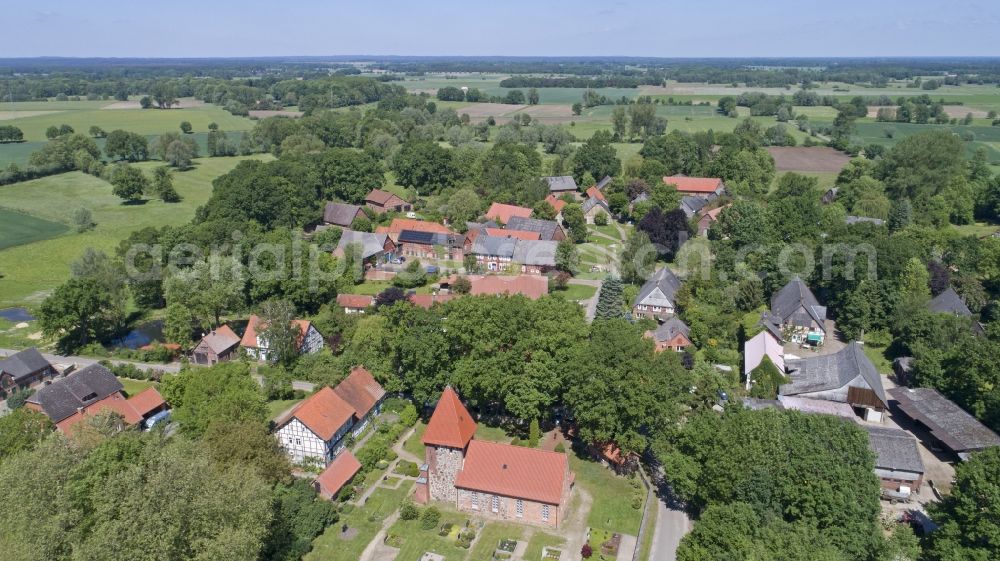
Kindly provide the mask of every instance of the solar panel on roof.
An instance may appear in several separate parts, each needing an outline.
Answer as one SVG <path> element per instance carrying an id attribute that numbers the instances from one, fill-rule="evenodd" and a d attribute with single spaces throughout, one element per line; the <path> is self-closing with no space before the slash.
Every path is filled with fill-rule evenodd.
<path id="1" fill-rule="evenodd" d="M 425 244 L 432 244 L 435 239 L 435 234 L 432 232 L 425 232 L 408 230 L 404 230 L 400 234 L 399 238 L 401 242 L 407 242 Z"/>

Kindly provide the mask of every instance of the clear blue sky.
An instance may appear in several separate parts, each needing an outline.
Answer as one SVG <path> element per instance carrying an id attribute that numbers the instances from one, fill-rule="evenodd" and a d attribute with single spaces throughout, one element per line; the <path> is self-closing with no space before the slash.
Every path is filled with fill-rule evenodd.
<path id="1" fill-rule="evenodd" d="M 729 0 L 598 1 L 588 0 L 353 0 L 294 0 L 290 1 L 172 0 L 165 2 L 106 0 L 5 0 L 0 3 L 0 57 L 47 56 L 178 57 L 367 54 L 436 55 L 622 55 L 680 57 L 713 56 L 901 56 L 1000 55 L 1000 2 L 994 0 Z"/>

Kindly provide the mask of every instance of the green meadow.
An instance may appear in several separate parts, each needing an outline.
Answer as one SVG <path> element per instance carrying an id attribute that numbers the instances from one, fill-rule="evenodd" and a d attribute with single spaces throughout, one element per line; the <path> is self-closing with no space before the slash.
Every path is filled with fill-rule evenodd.
<path id="1" fill-rule="evenodd" d="M 0 282 L 0 307 L 37 304 L 50 291 L 68 278 L 70 265 L 88 246 L 111 253 L 132 232 L 149 226 L 180 225 L 191 221 L 197 207 L 205 203 L 210 195 L 214 178 L 229 171 L 245 157 L 197 159 L 193 169 L 174 173 L 174 185 L 183 198 L 182 202 L 169 204 L 158 200 L 149 200 L 141 204 L 125 204 L 111 193 L 111 185 L 101 179 L 76 171 L 0 187 L 0 208 L 10 209 L 0 215 L 0 221 L 7 222 L 6 217 L 12 210 L 16 220 L 36 220 L 48 225 L 49 230 L 40 230 L 38 224 L 34 228 L 38 241 L 27 240 L 17 241 L 18 234 L 0 226 L 0 249 L 0 272 L 4 275 Z M 90 209 L 97 226 L 90 231 L 78 233 L 71 227 L 73 211 L 82 207 Z M 156 162 L 145 162 L 137 165 L 148 172 L 160 164 Z M 258 159 L 269 159 L 271 155 L 257 155 Z"/>
<path id="2" fill-rule="evenodd" d="M 29 215 L 0 208 L 0 250 L 20 245 L 34 242 L 54 237 L 64 233 L 68 228 L 63 224 L 42 219 Z"/>

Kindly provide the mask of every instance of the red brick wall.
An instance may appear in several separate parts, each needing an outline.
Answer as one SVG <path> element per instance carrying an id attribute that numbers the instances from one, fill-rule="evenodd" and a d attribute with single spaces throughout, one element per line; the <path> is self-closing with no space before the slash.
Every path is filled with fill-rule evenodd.
<path id="1" fill-rule="evenodd" d="M 561 517 L 561 509 L 556 505 L 548 505 L 549 512 L 547 521 L 543 519 L 544 503 L 527 500 L 522 500 L 522 513 L 519 517 L 517 507 L 518 499 L 511 497 L 486 493 L 478 493 L 464 489 L 459 489 L 456 505 L 458 510 L 477 514 L 487 519 L 505 520 L 532 524 L 554 528 L 558 527 Z M 497 511 L 493 512 L 493 497 L 497 497 Z"/>

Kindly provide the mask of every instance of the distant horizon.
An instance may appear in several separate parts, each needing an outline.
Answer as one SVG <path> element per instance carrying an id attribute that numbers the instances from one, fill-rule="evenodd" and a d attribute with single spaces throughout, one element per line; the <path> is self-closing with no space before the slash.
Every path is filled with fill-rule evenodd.
<path id="1" fill-rule="evenodd" d="M 47 55 L 0 57 L 0 61 L 37 60 L 119 60 L 123 61 L 168 60 L 311 60 L 319 61 L 328 60 L 336 62 L 362 62 L 370 60 L 411 59 L 488 60 L 630 60 L 696 61 L 703 60 L 726 61 L 761 61 L 765 60 L 782 61 L 890 60 L 1000 60 L 1000 55 L 861 55 L 853 56 L 831 55 L 791 56 L 657 56 L 618 54 L 542 55 L 525 54 L 521 55 L 495 54 L 469 55 L 443 54 L 423 55 L 399 54 L 330 54 L 324 55 L 282 54 L 280 55 L 262 55 L 148 56 L 93 56 Z"/>
<path id="2" fill-rule="evenodd" d="M 832 8 L 789 0 L 769 0 L 763 3 L 715 0 L 694 4 L 672 0 L 551 0 L 547 1 L 511 0 L 502 4 L 480 4 L 448 0 L 419 3 L 397 0 L 361 4 L 307 0 L 286 7 L 269 2 L 218 0 L 213 2 L 178 0 L 161 9 L 119 0 L 83 3 L 66 0 L 38 0 L 32 3 L 17 3 L 3 7 L 4 33 L 0 40 L 0 54 L 12 58 L 52 57 L 66 52 L 82 58 L 246 58 L 293 56 L 329 56 L 330 52 L 448 56 L 450 52 L 483 57 L 487 53 L 551 57 L 578 56 L 575 52 L 603 50 L 630 54 L 617 56 L 669 58 L 780 58 L 791 52 L 802 58 L 1000 57 L 1000 44 L 994 39 L 1000 29 L 1000 3 L 984 3 L 977 0 L 892 0 L 880 3 L 858 0 L 844 0 Z"/>

